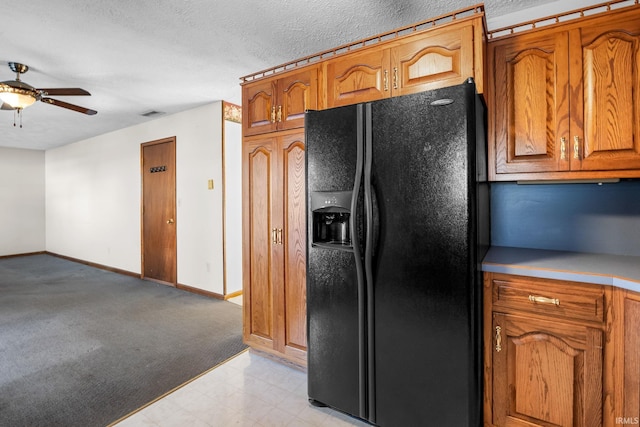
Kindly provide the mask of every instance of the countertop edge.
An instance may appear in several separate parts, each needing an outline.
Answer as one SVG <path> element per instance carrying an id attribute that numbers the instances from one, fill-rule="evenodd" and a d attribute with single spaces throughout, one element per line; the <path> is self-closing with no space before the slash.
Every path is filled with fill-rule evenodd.
<path id="1" fill-rule="evenodd" d="M 482 271 L 550 279 L 570 281 L 611 286 L 633 291 L 640 292 L 640 257 L 589 253 L 582 253 L 536 249 L 504 247 L 494 247 L 490 248 L 483 261 L 482 266 Z"/>

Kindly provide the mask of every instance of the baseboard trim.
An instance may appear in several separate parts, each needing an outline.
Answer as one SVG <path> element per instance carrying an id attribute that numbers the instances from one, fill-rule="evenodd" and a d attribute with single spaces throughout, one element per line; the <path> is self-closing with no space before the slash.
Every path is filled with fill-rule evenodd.
<path id="1" fill-rule="evenodd" d="M 243 291 L 241 290 L 234 292 L 228 294 L 224 296 L 225 301 L 226 300 L 236 297 L 241 296 L 243 293 Z"/>
<path id="2" fill-rule="evenodd" d="M 4 255 L 0 256 L 0 259 L 10 258 L 26 256 L 41 255 L 47 253 L 44 251 L 40 251 L 36 252 L 33 252 L 17 254 L 8 255 Z"/>
<path id="3" fill-rule="evenodd" d="M 82 264 L 96 268 L 112 272 L 129 276 L 137 278 L 141 278 L 140 274 L 121 269 L 108 266 L 101 264 L 88 261 L 51 252 L 45 251 L 46 254 Z"/>

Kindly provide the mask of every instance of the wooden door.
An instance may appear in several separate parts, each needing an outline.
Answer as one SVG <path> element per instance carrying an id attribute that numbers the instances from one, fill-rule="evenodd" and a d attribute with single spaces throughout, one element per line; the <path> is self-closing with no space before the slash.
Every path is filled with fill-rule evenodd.
<path id="1" fill-rule="evenodd" d="M 495 172 L 499 174 L 512 173 L 564 171 L 569 169 L 569 79 L 568 34 L 564 32 L 520 36 L 489 44 L 492 53 L 494 72 L 489 72 L 492 100 L 494 126 L 489 126 L 494 132 L 489 141 L 495 148 Z"/>
<path id="2" fill-rule="evenodd" d="M 274 216 L 274 207 L 278 209 L 273 199 L 278 197 L 277 158 L 277 138 L 273 136 L 265 136 L 243 141 L 243 291 L 244 303 L 243 336 L 245 341 L 269 349 L 273 349 L 275 336 L 274 302 L 277 286 L 274 282 L 274 278 L 282 268 L 282 262 L 278 253 L 274 253 L 273 247 L 277 245 L 278 236 Z"/>
<path id="3" fill-rule="evenodd" d="M 391 96 L 391 77 L 389 73 L 390 55 L 389 49 L 372 48 L 360 53 L 355 53 L 325 62 L 327 108 L 366 102 L 389 97 Z"/>
<path id="4" fill-rule="evenodd" d="M 494 312 L 492 349 L 493 367 L 493 424 L 497 426 L 602 426 L 602 382 L 603 332 L 599 329 L 577 324 L 563 323 Z"/>
<path id="5" fill-rule="evenodd" d="M 174 137 L 141 144 L 142 170 L 142 277 L 175 286 L 177 281 L 176 232 L 176 188 L 175 155 L 176 141 Z"/>
<path id="6" fill-rule="evenodd" d="M 282 137 L 280 144 L 281 160 L 280 164 L 283 188 L 281 205 L 283 209 L 282 216 L 282 240 L 278 250 L 282 250 L 284 264 L 280 305 L 278 309 L 278 317 L 284 323 L 279 327 L 282 331 L 280 351 L 305 363 L 306 359 L 307 334 L 306 327 L 306 207 L 305 184 L 305 155 L 304 132 Z"/>
<path id="7" fill-rule="evenodd" d="M 572 64 L 583 64 L 571 72 L 572 85 L 577 96 L 575 102 L 576 108 L 572 110 L 571 139 L 571 170 L 622 170 L 640 169 L 640 13 L 636 12 L 633 18 L 625 17 L 613 19 L 608 18 L 603 25 L 591 25 L 572 31 L 570 48 Z"/>
<path id="8" fill-rule="evenodd" d="M 276 102 L 277 80 L 272 78 L 244 85 L 242 89 L 243 95 L 243 112 L 242 116 L 243 126 L 243 134 L 246 136 L 253 135 L 275 131 L 277 127 L 276 114 Z"/>
<path id="9" fill-rule="evenodd" d="M 413 41 L 409 40 L 401 45 L 391 49 L 391 86 L 393 96 L 410 94 L 463 83 L 468 78 L 474 76 L 474 25 L 470 22 L 459 28 L 452 28 L 448 27 L 440 30 L 435 30 L 427 35 L 415 36 Z"/>
<path id="10" fill-rule="evenodd" d="M 318 92 L 317 76 L 318 72 L 317 68 L 309 68 L 296 72 L 291 72 L 284 75 L 278 80 L 276 115 L 279 130 L 283 130 L 304 127 L 304 115 L 306 110 L 314 110 L 318 108 L 317 96 Z"/>

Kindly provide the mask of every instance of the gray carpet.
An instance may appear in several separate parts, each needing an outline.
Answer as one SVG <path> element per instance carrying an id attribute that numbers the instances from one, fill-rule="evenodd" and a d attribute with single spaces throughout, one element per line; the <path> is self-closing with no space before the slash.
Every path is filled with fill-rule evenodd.
<path id="1" fill-rule="evenodd" d="M 0 259 L 0 426 L 105 426 L 243 350 L 241 307 L 232 303 L 196 295 L 170 287 L 98 269 L 48 255 L 36 255 Z"/>

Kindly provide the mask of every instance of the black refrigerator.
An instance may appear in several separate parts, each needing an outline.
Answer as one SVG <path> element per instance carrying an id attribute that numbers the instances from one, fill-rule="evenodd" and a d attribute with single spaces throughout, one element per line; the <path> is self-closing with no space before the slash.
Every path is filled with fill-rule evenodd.
<path id="1" fill-rule="evenodd" d="M 308 393 L 311 404 L 331 407 L 380 426 L 480 426 L 482 422 L 482 285 L 480 264 L 489 244 L 489 192 L 486 173 L 485 107 L 471 78 L 465 84 L 362 104 L 308 112 L 305 117 L 307 173 L 307 300 L 308 330 Z"/>

